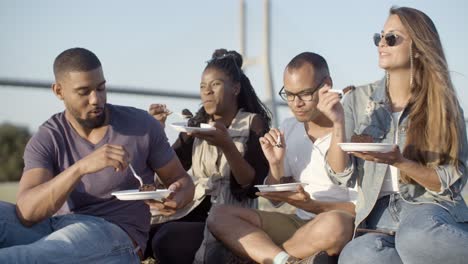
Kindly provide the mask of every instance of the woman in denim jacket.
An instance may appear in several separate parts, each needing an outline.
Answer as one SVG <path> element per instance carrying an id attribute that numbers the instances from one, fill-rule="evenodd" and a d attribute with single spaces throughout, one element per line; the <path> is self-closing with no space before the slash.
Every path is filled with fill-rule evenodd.
<path id="1" fill-rule="evenodd" d="M 386 70 L 386 79 L 357 88 L 346 96 L 342 106 L 338 94 L 329 92 L 329 87 L 320 91 L 319 109 L 334 122 L 333 138 L 327 156 L 329 175 L 336 183 L 351 186 L 357 183 L 359 192 L 356 208 L 356 238 L 349 243 L 341 253 L 339 263 L 466 263 L 468 259 L 468 210 L 460 193 L 467 180 L 466 164 L 468 156 L 467 139 L 463 115 L 450 78 L 447 64 L 437 30 L 429 17 L 417 9 L 403 7 L 391 9 L 383 30 L 373 38 L 378 49 L 380 67 Z M 360 151 L 347 153 L 340 148 L 339 143 L 349 141 L 353 134 L 370 135 L 375 143 L 389 143 L 394 145 L 391 151 L 386 153 Z"/>

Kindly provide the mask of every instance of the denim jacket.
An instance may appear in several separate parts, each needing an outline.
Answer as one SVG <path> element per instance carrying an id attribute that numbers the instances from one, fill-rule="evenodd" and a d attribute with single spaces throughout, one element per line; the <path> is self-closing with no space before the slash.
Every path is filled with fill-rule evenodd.
<path id="1" fill-rule="evenodd" d="M 389 143 L 394 143 L 395 128 L 394 128 L 391 108 L 386 93 L 385 79 L 371 84 L 358 87 L 344 98 L 343 104 L 345 115 L 346 138 L 349 143 L 352 134 L 365 134 L 370 135 L 374 138 L 374 142 Z M 434 167 L 440 180 L 441 189 L 438 193 L 430 190 L 418 184 L 405 184 L 399 180 L 399 191 L 402 198 L 406 201 L 412 203 L 433 203 L 443 207 L 452 215 L 457 222 L 468 222 L 468 209 L 461 195 L 461 191 L 467 180 L 466 164 L 468 157 L 468 147 L 464 120 L 460 120 L 460 159 L 458 169 L 452 165 L 442 165 Z M 389 165 L 366 161 L 352 156 L 350 163 L 342 173 L 335 173 L 327 163 L 327 170 L 330 177 L 335 183 L 350 187 L 358 184 L 358 197 L 356 207 L 355 227 L 358 227 L 370 213 L 377 201 Z M 404 149 L 408 124 L 408 117 L 410 110 L 407 106 L 403 111 L 398 122 L 398 144 L 401 150 Z"/>

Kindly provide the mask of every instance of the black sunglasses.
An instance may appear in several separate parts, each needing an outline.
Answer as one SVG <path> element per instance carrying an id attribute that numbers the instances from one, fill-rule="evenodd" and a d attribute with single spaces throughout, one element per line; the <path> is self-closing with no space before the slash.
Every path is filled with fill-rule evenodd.
<path id="1" fill-rule="evenodd" d="M 373 37 L 374 43 L 377 46 L 379 46 L 379 44 L 382 38 L 385 39 L 386 44 L 391 47 L 396 45 L 398 40 L 400 37 L 400 36 L 392 32 L 390 32 L 386 34 L 375 33 Z"/>

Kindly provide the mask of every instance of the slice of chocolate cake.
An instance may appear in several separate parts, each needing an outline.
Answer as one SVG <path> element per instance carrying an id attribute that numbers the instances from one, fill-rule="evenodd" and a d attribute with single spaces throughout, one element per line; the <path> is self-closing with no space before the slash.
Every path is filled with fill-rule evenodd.
<path id="1" fill-rule="evenodd" d="M 153 184 L 143 184 L 143 185 L 139 187 L 139 191 L 141 192 L 152 191 L 156 191 L 157 187 Z"/>
<path id="2" fill-rule="evenodd" d="M 183 117 L 184 116 L 186 118 L 192 118 L 193 116 L 193 115 L 191 111 L 187 109 L 183 109 L 181 113 Z"/>
<path id="3" fill-rule="evenodd" d="M 373 143 L 374 141 L 372 136 L 366 134 L 362 134 L 360 135 L 354 134 L 351 138 L 351 142 L 354 143 Z"/>
<path id="4" fill-rule="evenodd" d="M 148 191 L 155 191 L 159 189 L 165 189 L 165 185 L 158 181 L 157 182 L 148 184 L 142 184 L 144 185 L 139 188 L 140 193 L 141 192 Z"/>
<path id="5" fill-rule="evenodd" d="M 291 176 L 283 176 L 282 178 L 281 176 L 280 182 L 281 184 L 290 183 L 294 183 L 295 181 L 295 179 Z"/>

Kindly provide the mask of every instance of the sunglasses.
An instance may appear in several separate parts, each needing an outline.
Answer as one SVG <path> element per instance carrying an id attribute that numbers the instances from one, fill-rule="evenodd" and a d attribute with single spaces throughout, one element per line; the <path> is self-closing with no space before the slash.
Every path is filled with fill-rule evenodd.
<path id="1" fill-rule="evenodd" d="M 401 38 L 400 36 L 392 32 L 390 32 L 384 35 L 384 34 L 375 33 L 373 37 L 374 43 L 378 47 L 381 40 L 382 39 L 384 39 L 387 45 L 391 47 L 396 45 L 399 38 Z"/>

